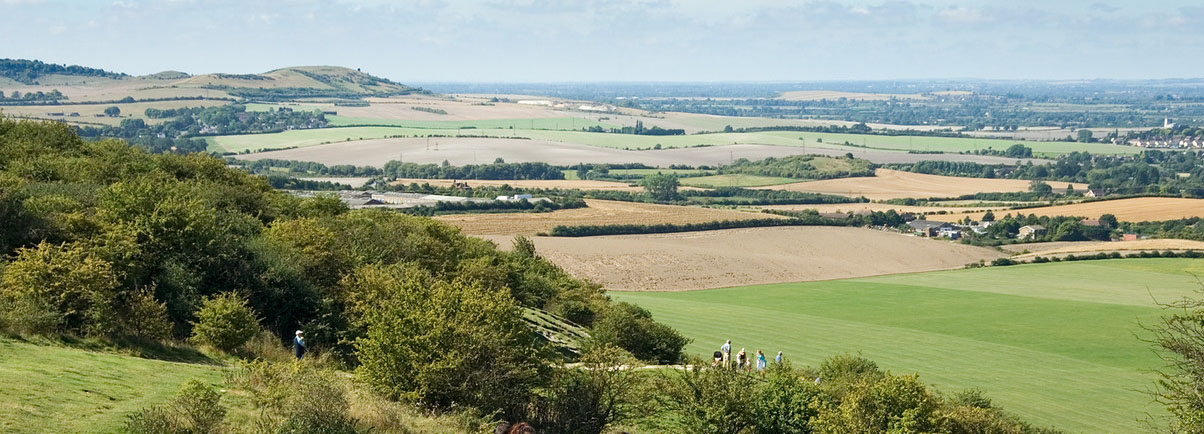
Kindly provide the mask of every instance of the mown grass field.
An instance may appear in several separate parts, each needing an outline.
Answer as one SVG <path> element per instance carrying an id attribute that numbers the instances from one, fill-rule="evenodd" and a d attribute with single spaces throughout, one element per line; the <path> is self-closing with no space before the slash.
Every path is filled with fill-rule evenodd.
<path id="1" fill-rule="evenodd" d="M 34 433 L 118 433 L 125 421 L 126 415 L 145 407 L 162 403 L 176 394 L 181 384 L 192 379 L 213 383 L 222 382 L 222 369 L 216 366 L 145 359 L 112 353 L 87 351 L 60 345 L 37 344 L 0 337 L 0 432 L 11 434 Z"/>
<path id="2" fill-rule="evenodd" d="M 793 362 L 814 365 L 830 355 L 844 352 L 859 353 L 898 373 L 914 372 L 948 392 L 971 387 L 981 388 L 999 404 L 1035 423 L 1053 425 L 1071 432 L 1120 433 L 1147 431 L 1143 421 L 1147 414 L 1162 415 L 1147 393 L 1156 379 L 1148 370 L 1160 368 L 1160 359 L 1140 337 L 1149 335 L 1140 324 L 1154 324 L 1162 313 L 1153 301 L 1193 295 L 1200 286 L 1193 274 L 1204 275 L 1204 261 L 1185 259 L 1126 259 L 1043 264 L 896 275 L 846 280 L 768 285 L 673 293 L 611 293 L 616 299 L 638 304 L 694 340 L 688 350 L 709 356 L 727 337 L 737 346 L 774 353 L 781 350 Z"/>
<path id="3" fill-rule="evenodd" d="M 652 136 L 545 129 L 517 128 L 484 128 L 462 129 L 452 123 L 446 128 L 439 128 L 429 122 L 443 121 L 396 121 L 402 123 L 430 124 L 425 128 L 387 127 L 356 127 L 298 130 L 267 134 L 219 136 L 209 138 L 213 150 L 234 152 L 267 148 L 302 147 L 337 141 L 380 138 L 392 136 L 463 135 L 502 137 L 516 137 L 621 149 L 673 148 L 735 144 L 753 144 L 803 147 L 820 149 L 855 150 L 859 147 L 898 151 L 937 151 L 953 153 L 987 149 L 1002 150 L 1018 142 L 1030 147 L 1039 156 L 1052 156 L 1077 151 L 1085 151 L 1097 154 L 1135 154 L 1140 150 L 1134 147 L 1097 143 L 1051 142 L 1025 142 L 999 139 L 869 135 L 795 132 L 722 133 L 670 136 Z M 516 120 L 520 124 L 534 120 Z M 499 121 L 463 121 L 482 123 Z"/>

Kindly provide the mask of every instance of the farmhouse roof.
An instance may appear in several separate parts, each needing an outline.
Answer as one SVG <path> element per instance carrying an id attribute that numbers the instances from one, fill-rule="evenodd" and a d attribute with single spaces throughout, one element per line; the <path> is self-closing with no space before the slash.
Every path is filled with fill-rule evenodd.
<path id="1" fill-rule="evenodd" d="M 931 221 L 925 220 L 913 220 L 913 221 L 906 223 L 911 227 L 916 230 L 925 230 L 934 228 L 938 228 L 951 224 L 944 222 Z"/>
<path id="2" fill-rule="evenodd" d="M 1085 226 L 1102 226 L 1102 222 L 1098 219 L 1083 219 L 1080 223 Z"/>
<path id="3" fill-rule="evenodd" d="M 1027 225 L 1021 228 L 1022 230 L 1027 228 L 1027 229 L 1035 231 L 1042 231 L 1047 229 L 1043 225 L 1035 224 L 1033 225 Z"/>

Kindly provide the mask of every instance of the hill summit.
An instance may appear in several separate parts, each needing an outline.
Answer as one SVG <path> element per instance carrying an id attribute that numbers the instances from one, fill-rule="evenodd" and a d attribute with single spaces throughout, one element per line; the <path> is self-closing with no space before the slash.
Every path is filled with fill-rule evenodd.
<path id="1" fill-rule="evenodd" d="M 223 90 L 233 95 L 250 98 L 267 99 L 309 97 L 344 97 L 389 96 L 421 92 L 421 89 L 414 88 L 383 78 L 364 73 L 356 69 L 336 66 L 299 66 L 282 68 L 259 74 L 229 74 L 217 73 L 197 75 L 179 81 L 173 84 L 182 87 L 200 87 Z"/>

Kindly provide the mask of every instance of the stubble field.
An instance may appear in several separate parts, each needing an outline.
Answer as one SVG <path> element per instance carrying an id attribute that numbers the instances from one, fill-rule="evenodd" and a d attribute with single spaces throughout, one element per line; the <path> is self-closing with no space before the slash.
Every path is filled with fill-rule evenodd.
<path id="1" fill-rule="evenodd" d="M 805 182 L 772 186 L 763 188 L 831 194 L 855 197 L 863 196 L 872 200 L 882 200 L 900 198 L 937 198 L 955 197 L 983 192 L 1020 192 L 1029 190 L 1030 181 L 1025 180 L 954 177 L 923 174 L 884 169 L 877 169 L 874 177 L 857 177 Z M 1066 190 L 1067 182 L 1048 182 L 1057 191 Z M 1088 187 L 1084 184 L 1074 183 L 1074 189 L 1081 191 Z"/>
<path id="2" fill-rule="evenodd" d="M 600 283 L 607 289 L 641 291 L 678 291 L 766 283 L 823 280 L 957 268 L 981 260 L 990 261 L 1005 255 L 995 250 L 863 228 L 829 227 L 767 227 L 667 234 L 601 236 L 577 238 L 533 237 L 538 253 L 576 276 Z M 503 235 L 485 237 L 505 248 L 510 248 L 512 238 Z"/>
<path id="3" fill-rule="evenodd" d="M 459 227 L 464 233 L 474 235 L 534 235 L 540 232 L 547 232 L 559 225 L 651 224 L 672 223 L 678 224 L 701 223 L 717 221 L 774 218 L 785 218 L 767 214 L 707 208 L 598 200 L 585 200 L 589 206 L 585 208 L 560 210 L 544 213 L 467 214 L 438 216 L 436 219 Z"/>

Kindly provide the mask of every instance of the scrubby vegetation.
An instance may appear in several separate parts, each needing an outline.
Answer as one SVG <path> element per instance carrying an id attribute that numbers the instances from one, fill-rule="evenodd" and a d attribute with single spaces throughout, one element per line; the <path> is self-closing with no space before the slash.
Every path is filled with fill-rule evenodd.
<path id="1" fill-rule="evenodd" d="M 720 169 L 720 173 L 736 173 L 753 175 L 808 179 L 825 179 L 862 176 L 873 176 L 876 165 L 867 160 L 859 159 L 837 158 L 808 155 L 799 155 L 780 158 L 771 157 L 760 161 L 751 161 L 742 158 Z"/>
<path id="2" fill-rule="evenodd" d="M 11 59 L 0 59 L 0 77 L 7 78 L 25 84 L 37 84 L 39 77 L 53 74 L 109 78 L 118 78 L 127 77 L 127 74 L 110 72 L 100 69 L 74 65 L 63 65 L 46 63 L 37 60 Z"/>
<path id="3" fill-rule="evenodd" d="M 310 347 L 356 368 L 368 382 L 392 397 L 443 409 L 455 405 L 513 414 L 526 399 L 520 394 L 507 401 L 488 400 L 477 387 L 499 379 L 508 382 L 497 386 L 531 390 L 545 383 L 546 362 L 564 357 L 522 324 L 518 308 L 536 309 L 563 316 L 605 335 L 610 322 L 596 324 L 595 318 L 629 315 L 653 325 L 645 313 L 616 310 L 599 287 L 576 279 L 530 251 L 503 252 L 487 241 L 465 237 L 452 227 L 429 219 L 380 210 L 350 212 L 334 197 L 299 199 L 272 189 L 263 179 L 226 167 L 222 160 L 202 155 L 151 154 L 116 140 L 86 142 L 62 124 L 0 119 L 0 221 L 0 250 L 6 254 L 0 286 L 0 328 L 37 333 L 144 339 L 197 336 L 196 341 L 229 350 L 248 338 L 246 330 L 261 327 L 280 336 L 298 328 L 306 330 Z M 658 332 L 677 338 L 656 341 L 657 352 L 645 352 L 648 342 L 629 336 L 617 343 L 659 362 L 680 360 L 685 340 L 668 328 Z M 415 355 L 428 362 L 433 357 L 456 357 L 456 365 L 420 364 L 430 379 L 397 384 L 390 379 L 413 371 L 398 371 L 388 360 Z M 396 332 L 422 333 L 441 338 L 422 342 L 397 338 Z M 529 375 L 490 371 L 505 368 L 503 361 L 526 367 Z"/>
<path id="4" fill-rule="evenodd" d="M 295 111 L 286 107 L 260 112 L 247 110 L 241 103 L 215 107 L 197 107 L 162 110 L 148 108 L 145 113 L 148 118 L 171 118 L 161 123 L 149 124 L 140 119 L 125 119 L 117 126 L 85 127 L 79 129 L 79 134 L 92 139 L 109 138 L 121 138 L 155 153 L 172 152 L 181 153 L 204 152 L 208 145 L 205 141 L 196 137 L 209 135 L 277 132 L 289 129 L 318 128 L 327 125 L 323 113 L 311 111 Z"/>

